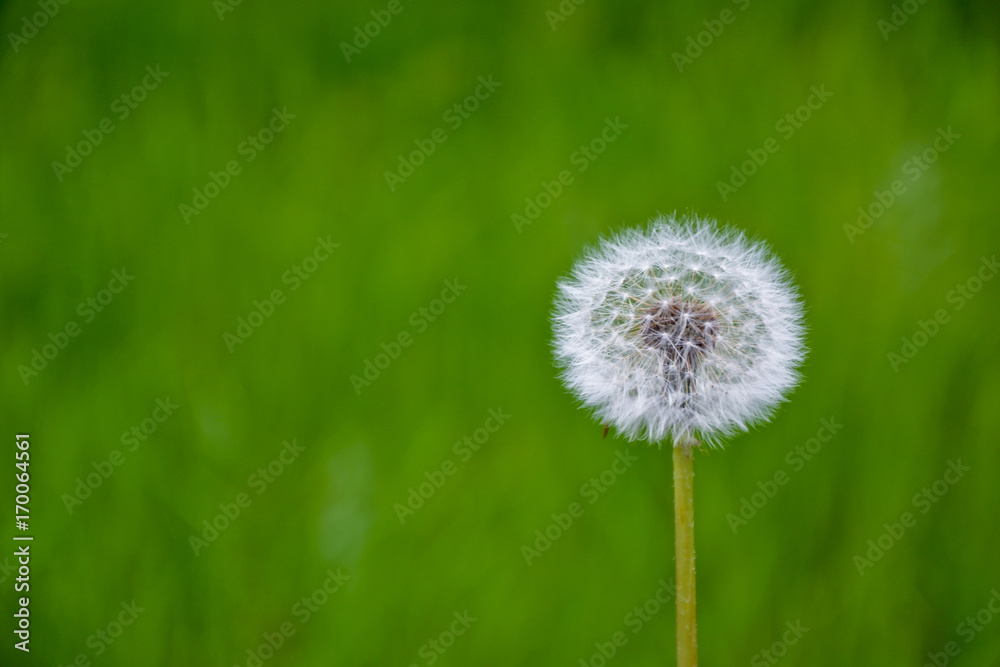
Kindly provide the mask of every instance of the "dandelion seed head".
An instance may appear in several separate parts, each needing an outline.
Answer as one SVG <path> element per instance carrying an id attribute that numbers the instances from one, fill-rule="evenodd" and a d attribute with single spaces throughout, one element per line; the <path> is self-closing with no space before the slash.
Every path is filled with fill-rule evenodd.
<path id="1" fill-rule="evenodd" d="M 570 276 L 559 283 L 554 316 L 554 350 L 565 383 L 596 416 L 632 439 L 644 438 L 653 442 L 690 436 L 711 444 L 768 417 L 798 381 L 797 367 L 804 357 L 802 305 L 787 272 L 764 244 L 748 240 L 742 233 L 718 227 L 712 220 L 660 216 L 646 228 L 626 230 L 604 240 L 577 263 Z"/>

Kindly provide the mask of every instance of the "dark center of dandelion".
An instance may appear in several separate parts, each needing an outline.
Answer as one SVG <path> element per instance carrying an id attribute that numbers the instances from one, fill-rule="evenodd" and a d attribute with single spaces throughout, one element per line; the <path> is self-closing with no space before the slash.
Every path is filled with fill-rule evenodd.
<path id="1" fill-rule="evenodd" d="M 713 349 L 717 336 L 718 322 L 715 310 L 702 302 L 671 298 L 646 309 L 639 334 L 644 344 L 664 356 L 664 377 L 672 386 L 679 387 L 686 393 L 694 393 L 694 372 L 704 356 Z"/>

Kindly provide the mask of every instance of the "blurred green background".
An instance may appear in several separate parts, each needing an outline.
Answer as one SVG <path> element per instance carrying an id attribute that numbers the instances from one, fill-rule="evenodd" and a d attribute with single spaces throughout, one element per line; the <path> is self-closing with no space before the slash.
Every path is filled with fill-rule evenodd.
<path id="1" fill-rule="evenodd" d="M 959 300 L 958 292 L 999 249 L 1000 63 L 997 4 L 990 2 L 913 2 L 889 32 L 890 2 L 562 3 L 534 3 L 217 3 L 25 2 L 0 3 L 0 276 L 5 507 L 13 511 L 14 433 L 31 434 L 31 654 L 13 650 L 13 520 L 4 524 L 0 566 L 3 665 L 541 665 L 601 665 L 600 646 L 625 633 L 608 665 L 674 665 L 674 612 L 669 602 L 637 627 L 635 612 L 674 574 L 670 453 L 602 433 L 554 377 L 548 320 L 556 281 L 600 234 L 676 210 L 713 217 L 768 240 L 794 275 L 807 302 L 810 352 L 801 384 L 771 423 L 695 460 L 700 653 L 703 665 L 771 664 L 771 645 L 786 665 L 921 665 L 955 641 L 949 665 L 1000 665 L 1000 617 L 973 633 L 959 627 L 1000 589 L 998 280 Z M 780 148 L 725 200 L 718 186 L 771 137 Z M 401 184 L 386 180 L 438 127 L 444 139 Z M 743 526 L 732 520 L 779 469 L 789 478 Z M 903 365 L 889 361 L 941 308 L 948 318 Z M 899 178 L 904 188 L 862 234 L 847 229 Z M 825 417 L 844 427 L 798 468 L 793 451 L 817 435 Z M 639 460 L 601 493 L 588 484 L 626 450 Z M 607 119 L 627 125 L 593 160 L 576 151 L 600 136 Z M 286 440 L 304 448 L 267 481 L 255 471 L 278 459 Z M 949 128 L 959 137 L 921 168 L 912 162 Z M 932 486 L 958 460 L 970 470 L 938 497 Z M 355 53 L 341 46 L 378 18 L 387 23 Z M 546 529 L 559 536 L 528 565 L 525 553 Z M 552 202 L 537 196 L 565 170 L 572 180 Z M 585 510 L 566 530 L 549 525 L 575 501 Z M 212 520 L 226 527 L 201 549 L 191 544 Z M 900 538 L 883 536 L 905 511 L 916 519 Z M 818 109 L 802 111 L 815 85 L 833 93 Z M 880 539 L 891 546 L 869 567 L 857 564 Z M 525 198 L 544 204 L 531 224 L 516 226 L 511 215 L 533 213 Z M 275 291 L 283 299 L 265 319 L 252 311 Z M 132 600 L 142 610 L 127 628 L 113 625 Z M 781 646 L 788 622 L 810 629 L 792 645 Z M 258 325 L 244 342 L 228 339 L 248 317 Z M 436 302 L 449 280 L 463 287 L 451 304 Z M 485 439 L 490 409 L 510 416 Z M 340 246 L 313 263 L 319 239 Z M 178 405 L 161 424 L 156 399 Z M 274 110 L 292 115 L 269 137 Z"/>

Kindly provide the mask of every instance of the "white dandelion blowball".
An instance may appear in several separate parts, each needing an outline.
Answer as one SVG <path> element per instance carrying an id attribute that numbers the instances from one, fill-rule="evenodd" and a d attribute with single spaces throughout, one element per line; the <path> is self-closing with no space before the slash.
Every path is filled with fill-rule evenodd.
<path id="1" fill-rule="evenodd" d="M 797 367 L 804 357 L 802 304 L 789 275 L 765 244 L 748 240 L 741 232 L 718 227 L 712 220 L 660 216 L 644 229 L 628 229 L 604 240 L 576 263 L 570 276 L 559 283 L 554 315 L 554 349 L 564 382 L 595 415 L 631 439 L 643 438 L 653 442 L 696 438 L 711 444 L 768 417 L 798 381 Z"/>

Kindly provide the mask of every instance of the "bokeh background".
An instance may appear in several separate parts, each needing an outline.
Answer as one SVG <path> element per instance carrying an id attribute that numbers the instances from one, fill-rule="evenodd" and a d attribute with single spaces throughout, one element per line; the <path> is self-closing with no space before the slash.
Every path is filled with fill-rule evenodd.
<path id="1" fill-rule="evenodd" d="M 603 664 L 598 649 L 620 631 L 628 638 L 607 664 L 660 665 L 674 662 L 674 611 L 669 603 L 637 627 L 627 616 L 674 574 L 670 452 L 637 443 L 627 451 L 640 459 L 590 504 L 581 489 L 630 446 L 590 418 L 561 387 L 551 363 L 549 314 L 556 281 L 600 234 L 674 211 L 711 216 L 769 241 L 794 275 L 807 305 L 810 353 L 801 384 L 771 422 L 695 460 L 701 656 L 703 665 L 772 664 L 764 654 L 796 621 L 809 630 L 779 657 L 787 665 L 921 665 L 956 641 L 955 665 L 1000 665 L 1000 617 L 969 636 L 958 625 L 981 611 L 1000 587 L 998 523 L 1000 452 L 999 280 L 987 280 L 959 309 L 955 295 L 1000 248 L 998 11 L 995 2 L 914 2 L 899 29 L 886 32 L 895 7 L 890 2 L 562 2 L 565 21 L 552 22 L 559 3 L 401 2 L 387 25 L 348 61 L 344 48 L 388 3 L 67 2 L 36 31 L 24 28 L 45 2 L 0 2 L 0 279 L 5 507 L 13 513 L 14 433 L 31 433 L 31 654 L 13 650 L 13 518 L 3 525 L 0 579 L 4 665 L 556 665 Z M 190 540 L 243 492 L 253 502 L 197 555 Z M 771 137 L 781 148 L 725 199 L 718 185 Z M 385 175 L 439 127 L 447 138 L 402 182 L 389 186 Z M 574 501 L 585 512 L 528 565 L 523 551 Z M 917 521 L 861 574 L 856 560 L 907 510 Z M 278 288 L 286 299 L 239 345 L 223 338 Z M 789 481 L 735 532 L 731 516 L 781 469 Z M 564 169 L 574 180 L 527 226 L 512 221 Z M 923 513 L 913 499 L 959 460 L 970 469 Z M 889 361 L 940 308 L 950 317 L 905 365 Z M 898 178 L 907 188 L 860 236 L 847 229 Z M 843 428 L 799 470 L 785 456 L 818 434 L 824 418 Z M 106 117 L 115 127 L 68 173 L 54 167 Z M 121 440 L 168 398 L 179 407 L 132 451 Z M 833 93 L 790 137 L 775 125 L 808 101 L 813 85 Z M 124 461 L 79 505 L 65 499 L 117 449 Z M 288 274 L 317 248 L 317 237 L 340 245 L 294 291 Z M 195 216 L 181 212 L 231 160 L 241 169 Z M 453 446 L 486 425 L 491 408 L 511 416 L 471 457 Z M 378 355 L 404 332 L 411 340 L 368 386 L 352 383 Z M 23 370 L 72 321 L 80 330 L 36 376 Z M 499 84 L 458 127 L 446 114 L 492 76 Z M 263 488 L 256 474 L 293 439 L 305 449 Z M 293 117 L 250 162 L 246 143 L 285 108 Z M 628 125 L 594 160 L 573 155 L 601 134 L 607 118 Z M 122 268 L 135 278 L 88 320 L 88 305 Z M 726 11 L 731 21 L 680 69 L 676 58 Z M 123 119 L 121 97 L 143 83 L 148 67 L 166 74 Z M 348 577 L 303 623 L 302 603 L 338 571 Z M 399 515 L 412 489 L 443 474 L 445 481 L 413 514 Z M 924 170 L 911 163 L 948 127 L 959 136 Z M 258 648 L 287 622 L 296 630 L 273 655 Z M 113 622 L 131 601 L 144 610 L 119 633 Z M 445 633 L 465 611 L 476 621 L 452 642 Z M 437 307 L 447 279 L 465 286 L 453 303 Z"/>

